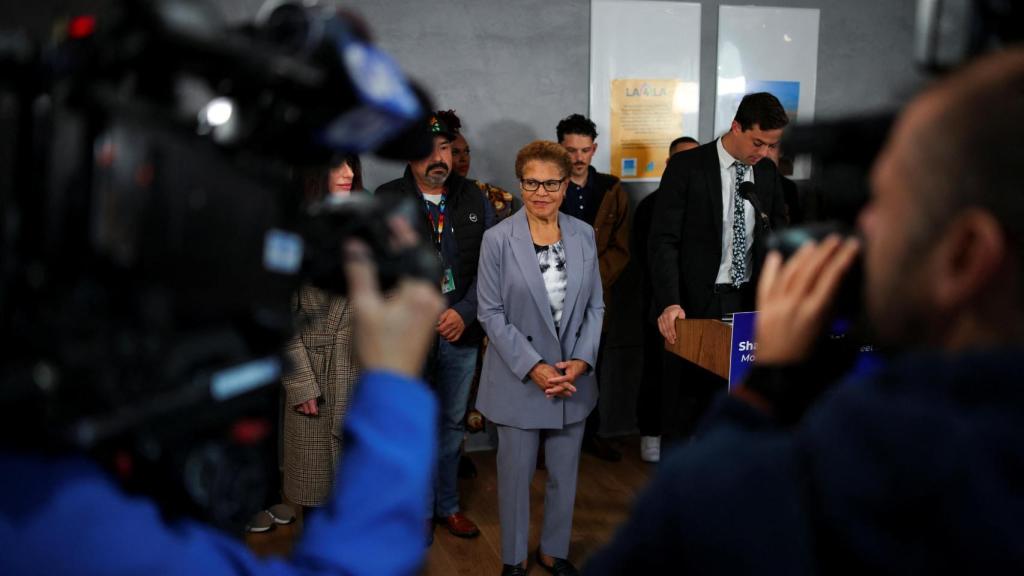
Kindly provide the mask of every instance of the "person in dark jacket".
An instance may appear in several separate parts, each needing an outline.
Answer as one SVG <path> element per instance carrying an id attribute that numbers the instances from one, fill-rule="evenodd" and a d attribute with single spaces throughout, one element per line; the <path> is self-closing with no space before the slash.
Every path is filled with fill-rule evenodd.
<path id="1" fill-rule="evenodd" d="M 438 111 L 438 118 L 455 134 L 451 143 L 452 161 L 452 171 L 473 183 L 491 204 L 495 214 L 495 224 L 515 213 L 523 205 L 512 193 L 497 186 L 468 176 L 472 165 L 472 156 L 470 146 L 463 133 L 461 119 L 454 110 Z M 487 342 L 485 337 L 482 342 L 467 404 L 466 427 L 469 432 L 478 432 L 484 429 L 484 419 L 481 413 L 474 408 L 478 390 L 483 358 L 486 350 Z M 464 455 L 460 458 L 458 469 L 458 478 L 475 478 L 477 474 L 476 466 L 470 458 Z"/>
<path id="2" fill-rule="evenodd" d="M 427 512 L 428 521 L 443 524 L 453 535 L 469 538 L 479 535 L 479 528 L 460 509 L 457 481 L 460 450 L 465 430 L 464 418 L 483 331 L 477 320 L 477 298 L 476 281 L 481 242 L 484 233 L 494 222 L 493 208 L 474 184 L 453 172 L 450 145 L 454 134 L 436 113 L 426 127 L 434 135 L 434 150 L 427 158 L 409 162 L 403 177 L 384 184 L 377 189 L 375 196 L 390 200 L 412 199 L 421 211 L 419 235 L 432 241 L 439 257 L 442 271 L 439 286 L 449 305 L 439 318 L 435 346 L 427 362 L 425 377 L 436 388 L 441 408 L 439 450 L 433 504 Z M 428 541 L 432 541 L 432 530 L 428 530 Z"/>
<path id="3" fill-rule="evenodd" d="M 641 272 L 641 309 L 643 313 L 643 365 L 637 403 L 637 424 L 641 435 L 640 448 L 642 460 L 653 463 L 660 461 L 663 420 L 674 419 L 682 417 L 678 409 L 678 387 L 674 383 L 663 387 L 664 370 L 663 363 L 672 359 L 666 357 L 663 338 L 658 330 L 653 311 L 653 287 L 648 258 L 648 238 L 658 190 L 654 190 L 639 202 L 634 213 L 631 240 L 631 251 Z M 700 144 L 695 138 L 683 136 L 670 143 L 668 160 L 677 153 L 696 148 Z"/>
<path id="4" fill-rule="evenodd" d="M 671 157 L 660 182 L 650 230 L 648 252 L 658 330 L 669 344 L 676 343 L 676 319 L 720 318 L 754 309 L 754 289 L 766 250 L 769 228 L 755 213 L 752 203 L 744 199 L 739 189 L 752 184 L 752 192 L 773 231 L 785 226 L 785 207 L 776 167 L 767 157 L 768 150 L 778 145 L 789 119 L 779 100 L 768 92 L 745 94 L 740 103 L 728 132 L 713 141 Z M 724 380 L 690 362 L 672 360 L 665 365 L 666 382 L 671 378 L 687 416 L 675 422 L 666 422 L 665 435 L 670 442 L 687 440 L 707 410 L 715 394 L 725 386 Z"/>
<path id="5" fill-rule="evenodd" d="M 776 166 L 779 171 L 780 181 L 783 191 L 783 196 L 786 209 L 785 220 L 790 227 L 803 224 L 806 219 L 805 210 L 798 186 L 794 181 L 784 175 L 784 172 L 792 175 L 793 163 L 792 158 L 782 155 L 781 146 L 773 148 L 769 148 L 768 157 Z"/>
<path id="6" fill-rule="evenodd" d="M 1019 364 L 1024 355 L 1024 190 L 1014 165 L 1024 152 L 1018 129 L 1024 124 L 1024 49 L 1017 47 L 991 55 L 950 76 L 913 101 L 899 119 L 872 171 L 872 198 L 859 217 L 864 246 L 865 306 L 879 343 L 903 353 L 875 375 L 841 383 L 814 404 L 802 419 L 791 410 L 793 399 L 806 394 L 816 375 L 805 371 L 825 328 L 840 281 L 859 253 L 861 242 L 834 237 L 803 247 L 784 264 L 778 253 L 768 255 L 758 289 L 757 368 L 734 396 L 721 398 L 702 438 L 668 456 L 611 545 L 591 558 L 589 574 L 1019 574 L 1024 572 L 1024 408 Z"/>

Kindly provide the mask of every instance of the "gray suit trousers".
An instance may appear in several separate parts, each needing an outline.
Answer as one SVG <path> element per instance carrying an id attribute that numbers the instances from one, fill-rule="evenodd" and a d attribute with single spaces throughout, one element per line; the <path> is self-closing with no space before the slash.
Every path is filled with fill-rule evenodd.
<path id="1" fill-rule="evenodd" d="M 545 449 L 545 461 L 548 476 L 544 507 L 544 518 L 540 546 L 543 553 L 558 558 L 568 559 L 577 481 L 578 467 L 585 420 L 566 425 L 563 429 L 526 429 L 497 425 L 499 440 L 497 455 L 498 491 L 502 546 L 502 563 L 507 564 L 518 564 L 527 558 L 530 526 L 530 485 L 535 472 L 539 442 L 543 434 Z"/>

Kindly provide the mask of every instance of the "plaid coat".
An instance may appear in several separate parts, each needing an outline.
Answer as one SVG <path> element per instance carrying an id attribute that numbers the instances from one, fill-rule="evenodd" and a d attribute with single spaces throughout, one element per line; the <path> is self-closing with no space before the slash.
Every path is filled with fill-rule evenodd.
<path id="1" fill-rule="evenodd" d="M 285 497 L 292 502 L 306 506 L 322 505 L 330 493 L 342 447 L 341 429 L 358 372 L 352 332 L 352 311 L 348 300 L 311 286 L 303 286 L 294 301 L 300 328 L 286 347 L 286 355 L 291 364 L 291 369 L 282 381 L 286 393 L 283 429 L 283 488 Z M 319 415 L 307 416 L 295 410 L 295 406 L 313 398 L 318 398 Z"/>

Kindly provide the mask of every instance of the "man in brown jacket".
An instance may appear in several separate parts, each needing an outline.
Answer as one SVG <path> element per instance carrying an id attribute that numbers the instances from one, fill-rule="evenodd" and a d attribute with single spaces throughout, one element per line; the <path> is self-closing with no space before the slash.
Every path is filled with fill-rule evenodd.
<path id="1" fill-rule="evenodd" d="M 590 165 L 597 148 L 597 133 L 595 124 L 583 115 L 573 114 L 560 121 L 557 127 L 558 142 L 569 151 L 572 161 L 572 172 L 561 211 L 582 220 L 594 228 L 605 304 L 604 327 L 607 329 L 612 287 L 629 261 L 629 209 L 628 198 L 617 177 L 599 172 Z M 618 461 L 622 455 L 596 435 L 601 422 L 597 407 L 588 418 L 582 449 L 605 460 Z M 600 351 L 596 369 L 600 380 Z M 605 340 L 603 331 L 600 350 L 603 351 Z"/>

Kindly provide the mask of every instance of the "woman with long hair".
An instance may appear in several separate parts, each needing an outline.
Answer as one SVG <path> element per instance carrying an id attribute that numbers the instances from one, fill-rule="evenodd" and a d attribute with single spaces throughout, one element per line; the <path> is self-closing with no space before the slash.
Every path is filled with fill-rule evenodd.
<path id="1" fill-rule="evenodd" d="M 294 300 L 298 329 L 286 349 L 292 368 L 282 380 L 286 394 L 284 424 L 283 458 L 284 478 L 283 492 L 288 501 L 304 506 L 319 506 L 325 501 L 330 491 L 335 469 L 343 449 L 341 430 L 354 383 L 359 371 L 352 342 L 352 312 L 350 303 L 345 297 L 329 293 L 313 286 L 303 285 Z M 314 202 L 363 193 L 361 166 L 358 156 L 347 155 L 336 158 L 329 167 L 307 179 L 307 200 Z"/>

